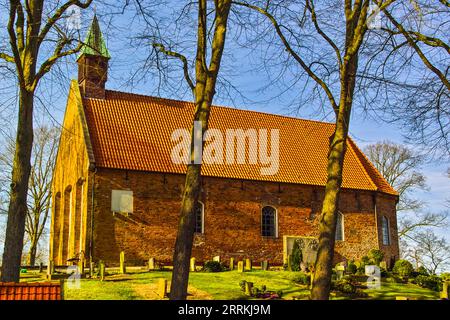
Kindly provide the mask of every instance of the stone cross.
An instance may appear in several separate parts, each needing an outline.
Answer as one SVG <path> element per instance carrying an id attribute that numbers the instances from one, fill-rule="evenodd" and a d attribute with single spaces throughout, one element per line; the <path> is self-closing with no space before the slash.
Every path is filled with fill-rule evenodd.
<path id="1" fill-rule="evenodd" d="M 251 260 L 247 258 L 245 261 L 245 270 L 247 271 L 251 271 L 252 269 L 252 264 Z"/>
<path id="2" fill-rule="evenodd" d="M 125 252 L 123 251 L 121 251 L 120 254 L 120 272 L 121 274 L 125 274 L 126 272 L 125 256 Z"/>
<path id="3" fill-rule="evenodd" d="M 246 271 L 244 269 L 244 263 L 243 261 L 239 261 L 238 264 L 238 272 L 242 272 Z"/>
<path id="4" fill-rule="evenodd" d="M 191 272 L 195 272 L 196 270 L 196 258 L 194 257 L 193 256 L 190 260 L 190 270 Z"/>
<path id="5" fill-rule="evenodd" d="M 167 280 L 165 279 L 160 279 L 158 285 L 158 294 L 161 298 L 165 298 L 167 295 Z"/>
<path id="6" fill-rule="evenodd" d="M 230 271 L 234 270 L 234 258 L 232 258 L 234 257 L 230 258 L 230 262 L 229 267 Z"/>

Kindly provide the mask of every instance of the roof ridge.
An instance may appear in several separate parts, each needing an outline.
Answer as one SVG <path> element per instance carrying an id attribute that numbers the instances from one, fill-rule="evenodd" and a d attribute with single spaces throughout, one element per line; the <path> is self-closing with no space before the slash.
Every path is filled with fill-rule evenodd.
<path id="1" fill-rule="evenodd" d="M 352 148 L 358 161 L 363 165 L 363 169 L 365 173 L 369 175 L 370 179 L 375 183 L 370 175 L 368 171 L 364 166 L 360 158 L 362 157 L 365 161 L 365 162 L 374 172 L 377 176 L 378 179 L 381 179 L 384 184 L 389 187 L 390 191 L 392 191 L 397 195 L 399 194 L 398 193 L 378 170 L 373 164 L 367 156 L 362 151 L 350 137 L 349 138 L 350 143 L 351 141 Z M 380 187 L 376 184 L 377 191 L 382 191 Z"/>
<path id="2" fill-rule="evenodd" d="M 353 141 L 350 136 L 347 136 L 348 144 L 350 147 L 351 153 L 352 151 L 354 155 L 356 159 L 356 160 L 361 167 L 364 173 L 367 177 L 368 178 L 370 183 L 379 191 L 380 188 L 379 187 L 375 182 L 367 171 L 367 170 L 364 166 L 359 156 L 354 148 L 355 143 Z"/>
<path id="3" fill-rule="evenodd" d="M 322 124 L 324 125 L 335 126 L 335 124 L 330 122 L 326 122 L 317 120 L 301 118 L 297 117 L 283 115 L 260 111 L 252 110 L 247 110 L 234 107 L 213 104 L 212 107 L 217 108 L 230 109 L 244 112 L 248 112 L 255 113 L 284 118 L 316 123 Z M 106 92 L 122 94 L 128 95 L 132 95 L 145 98 L 151 98 L 165 100 L 173 101 L 179 103 L 184 103 L 195 104 L 191 101 L 174 99 L 172 98 L 167 98 L 155 96 L 147 95 L 136 93 L 126 92 L 115 90 L 105 90 Z"/>

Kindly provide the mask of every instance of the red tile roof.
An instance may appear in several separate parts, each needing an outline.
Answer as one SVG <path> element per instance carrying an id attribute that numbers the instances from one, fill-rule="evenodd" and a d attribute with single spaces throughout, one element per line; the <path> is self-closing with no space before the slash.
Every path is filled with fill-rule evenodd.
<path id="1" fill-rule="evenodd" d="M 0 282 L 0 300 L 62 300 L 62 292 L 61 283 L 57 282 L 26 283 Z"/>
<path id="2" fill-rule="evenodd" d="M 96 167 L 100 167 L 182 174 L 186 172 L 186 165 L 174 164 L 171 159 L 171 150 L 176 143 L 171 141 L 171 134 L 175 129 L 184 128 L 190 130 L 193 118 L 194 103 L 106 90 L 106 99 L 83 99 L 87 123 L 93 148 Z M 279 171 L 274 175 L 261 175 L 260 170 L 261 166 L 253 164 L 203 164 L 202 173 L 206 176 L 291 183 L 324 186 L 327 179 L 327 156 L 330 137 L 334 129 L 334 124 L 224 107 L 212 106 L 209 127 L 218 129 L 225 133 L 226 129 L 279 129 Z M 396 191 L 389 185 L 357 147 L 350 138 L 344 162 L 342 187 L 351 189 L 374 190 L 390 194 L 397 195 Z"/>

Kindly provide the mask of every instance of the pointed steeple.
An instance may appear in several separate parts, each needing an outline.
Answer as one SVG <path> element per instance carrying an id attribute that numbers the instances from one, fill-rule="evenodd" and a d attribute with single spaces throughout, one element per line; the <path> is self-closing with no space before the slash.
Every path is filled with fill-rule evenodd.
<path id="1" fill-rule="evenodd" d="M 109 53 L 100 28 L 98 20 L 96 15 L 94 15 L 91 26 L 84 42 L 84 44 L 80 52 L 80 57 L 85 54 L 96 56 L 100 56 L 109 59 L 110 55 Z"/>
<path id="2" fill-rule="evenodd" d="M 108 62 L 110 58 L 110 55 L 107 49 L 96 15 L 95 14 L 92 23 L 77 61 L 78 65 L 78 79 L 80 90 L 84 97 L 101 99 L 105 99 L 105 84 L 107 80 Z"/>

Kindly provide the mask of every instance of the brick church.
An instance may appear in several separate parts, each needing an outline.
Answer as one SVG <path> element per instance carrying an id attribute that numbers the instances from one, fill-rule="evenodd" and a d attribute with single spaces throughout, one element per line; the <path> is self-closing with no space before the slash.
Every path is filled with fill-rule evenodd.
<path id="1" fill-rule="evenodd" d="M 195 105 L 191 102 L 106 90 L 109 54 L 96 18 L 94 18 L 84 47 L 78 58 L 78 80 L 73 80 L 70 87 L 52 185 L 52 210 L 50 256 L 58 266 L 81 254 L 96 261 L 102 260 L 111 265 L 119 264 L 119 252 L 124 251 L 129 264 L 141 265 L 151 257 L 166 263 L 171 263 L 185 178 L 186 164 L 175 164 L 170 157 L 174 143 L 170 137 L 174 130 L 181 128 L 191 129 Z M 262 175 L 258 164 L 204 164 L 202 169 L 203 177 L 201 194 L 196 217 L 195 237 L 192 255 L 199 261 L 211 260 L 213 256 L 239 259 L 248 257 L 256 261 L 269 260 L 271 264 L 283 265 L 295 239 L 303 239 L 314 243 L 318 236 L 318 223 L 327 175 L 326 169 L 329 138 L 333 132 L 334 124 L 224 107 L 212 106 L 209 127 L 224 131 L 228 129 L 279 129 L 279 168 L 275 175 Z M 335 256 L 335 262 L 360 258 L 373 248 L 380 248 L 385 254 L 385 260 L 390 265 L 399 255 L 396 212 L 397 193 L 385 180 L 350 138 L 344 162 L 342 191 L 339 206 Z"/>

